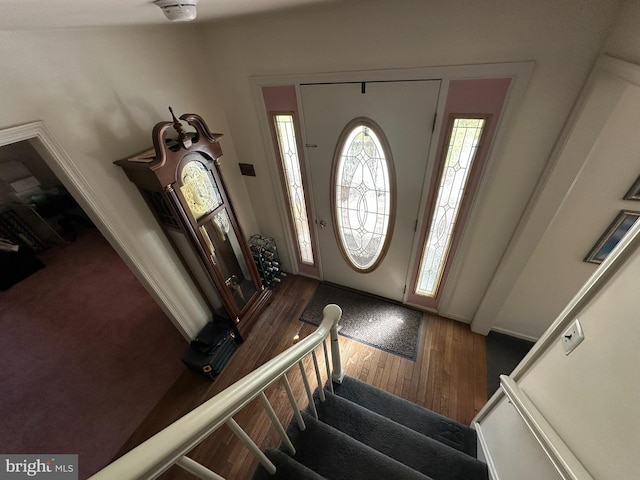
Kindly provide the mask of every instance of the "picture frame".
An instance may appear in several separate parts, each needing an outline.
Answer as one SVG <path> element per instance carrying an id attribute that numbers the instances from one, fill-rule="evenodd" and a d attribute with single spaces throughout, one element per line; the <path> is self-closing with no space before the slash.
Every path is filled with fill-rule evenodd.
<path id="1" fill-rule="evenodd" d="M 629 190 L 624 197 L 624 200 L 627 200 L 640 201 L 640 175 L 636 180 L 632 187 Z"/>
<path id="2" fill-rule="evenodd" d="M 622 238 L 640 217 L 640 211 L 622 210 L 617 216 L 584 259 L 585 262 L 597 264 L 602 263 L 619 242 Z"/>

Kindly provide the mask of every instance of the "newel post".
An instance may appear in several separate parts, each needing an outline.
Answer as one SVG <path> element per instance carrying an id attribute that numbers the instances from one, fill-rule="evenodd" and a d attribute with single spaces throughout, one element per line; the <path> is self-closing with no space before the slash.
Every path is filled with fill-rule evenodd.
<path id="1" fill-rule="evenodd" d="M 330 331 L 332 364 L 333 368 L 332 377 L 332 381 L 339 384 L 342 383 L 345 374 L 342 368 L 338 336 L 338 324 L 342 315 L 342 310 L 338 305 L 330 304 L 323 309 L 323 314 L 325 317 L 329 317 L 333 319 L 332 325 Z"/>

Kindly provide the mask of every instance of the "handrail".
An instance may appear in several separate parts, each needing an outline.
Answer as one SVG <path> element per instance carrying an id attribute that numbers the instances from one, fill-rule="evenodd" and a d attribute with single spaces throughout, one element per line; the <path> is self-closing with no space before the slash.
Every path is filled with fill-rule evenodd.
<path id="1" fill-rule="evenodd" d="M 334 363 L 334 378 L 342 378 L 342 374 L 337 347 L 337 326 L 342 314 L 340 307 L 334 304 L 329 304 L 323 310 L 323 319 L 316 331 L 269 361 L 204 403 L 92 476 L 90 480 L 123 480 L 154 479 L 175 464 L 185 455 L 283 375 L 318 346 L 331 334 L 332 356 Z M 339 371 L 335 373 L 336 365 L 336 359 Z"/>
<path id="2" fill-rule="evenodd" d="M 545 418 L 535 405 L 513 379 L 506 375 L 500 375 L 500 386 L 554 466 L 564 480 L 593 480 L 593 478 L 574 454 Z"/>

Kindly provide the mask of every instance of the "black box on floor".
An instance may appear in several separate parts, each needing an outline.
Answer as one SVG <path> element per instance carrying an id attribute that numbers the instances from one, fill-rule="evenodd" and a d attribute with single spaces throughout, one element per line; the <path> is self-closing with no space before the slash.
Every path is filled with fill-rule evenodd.
<path id="1" fill-rule="evenodd" d="M 181 358 L 182 362 L 191 370 L 212 380 L 218 376 L 227 362 L 238 346 L 240 339 L 236 329 L 232 327 L 226 322 L 218 322 L 214 321 L 207 324 L 186 350 Z"/>

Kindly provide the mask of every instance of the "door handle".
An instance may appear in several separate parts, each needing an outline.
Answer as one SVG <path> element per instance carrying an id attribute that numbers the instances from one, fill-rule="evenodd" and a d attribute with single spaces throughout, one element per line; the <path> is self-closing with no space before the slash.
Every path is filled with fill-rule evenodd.
<path id="1" fill-rule="evenodd" d="M 321 220 L 318 222 L 319 228 L 324 229 L 327 225 L 326 221 L 325 220 Z"/>

